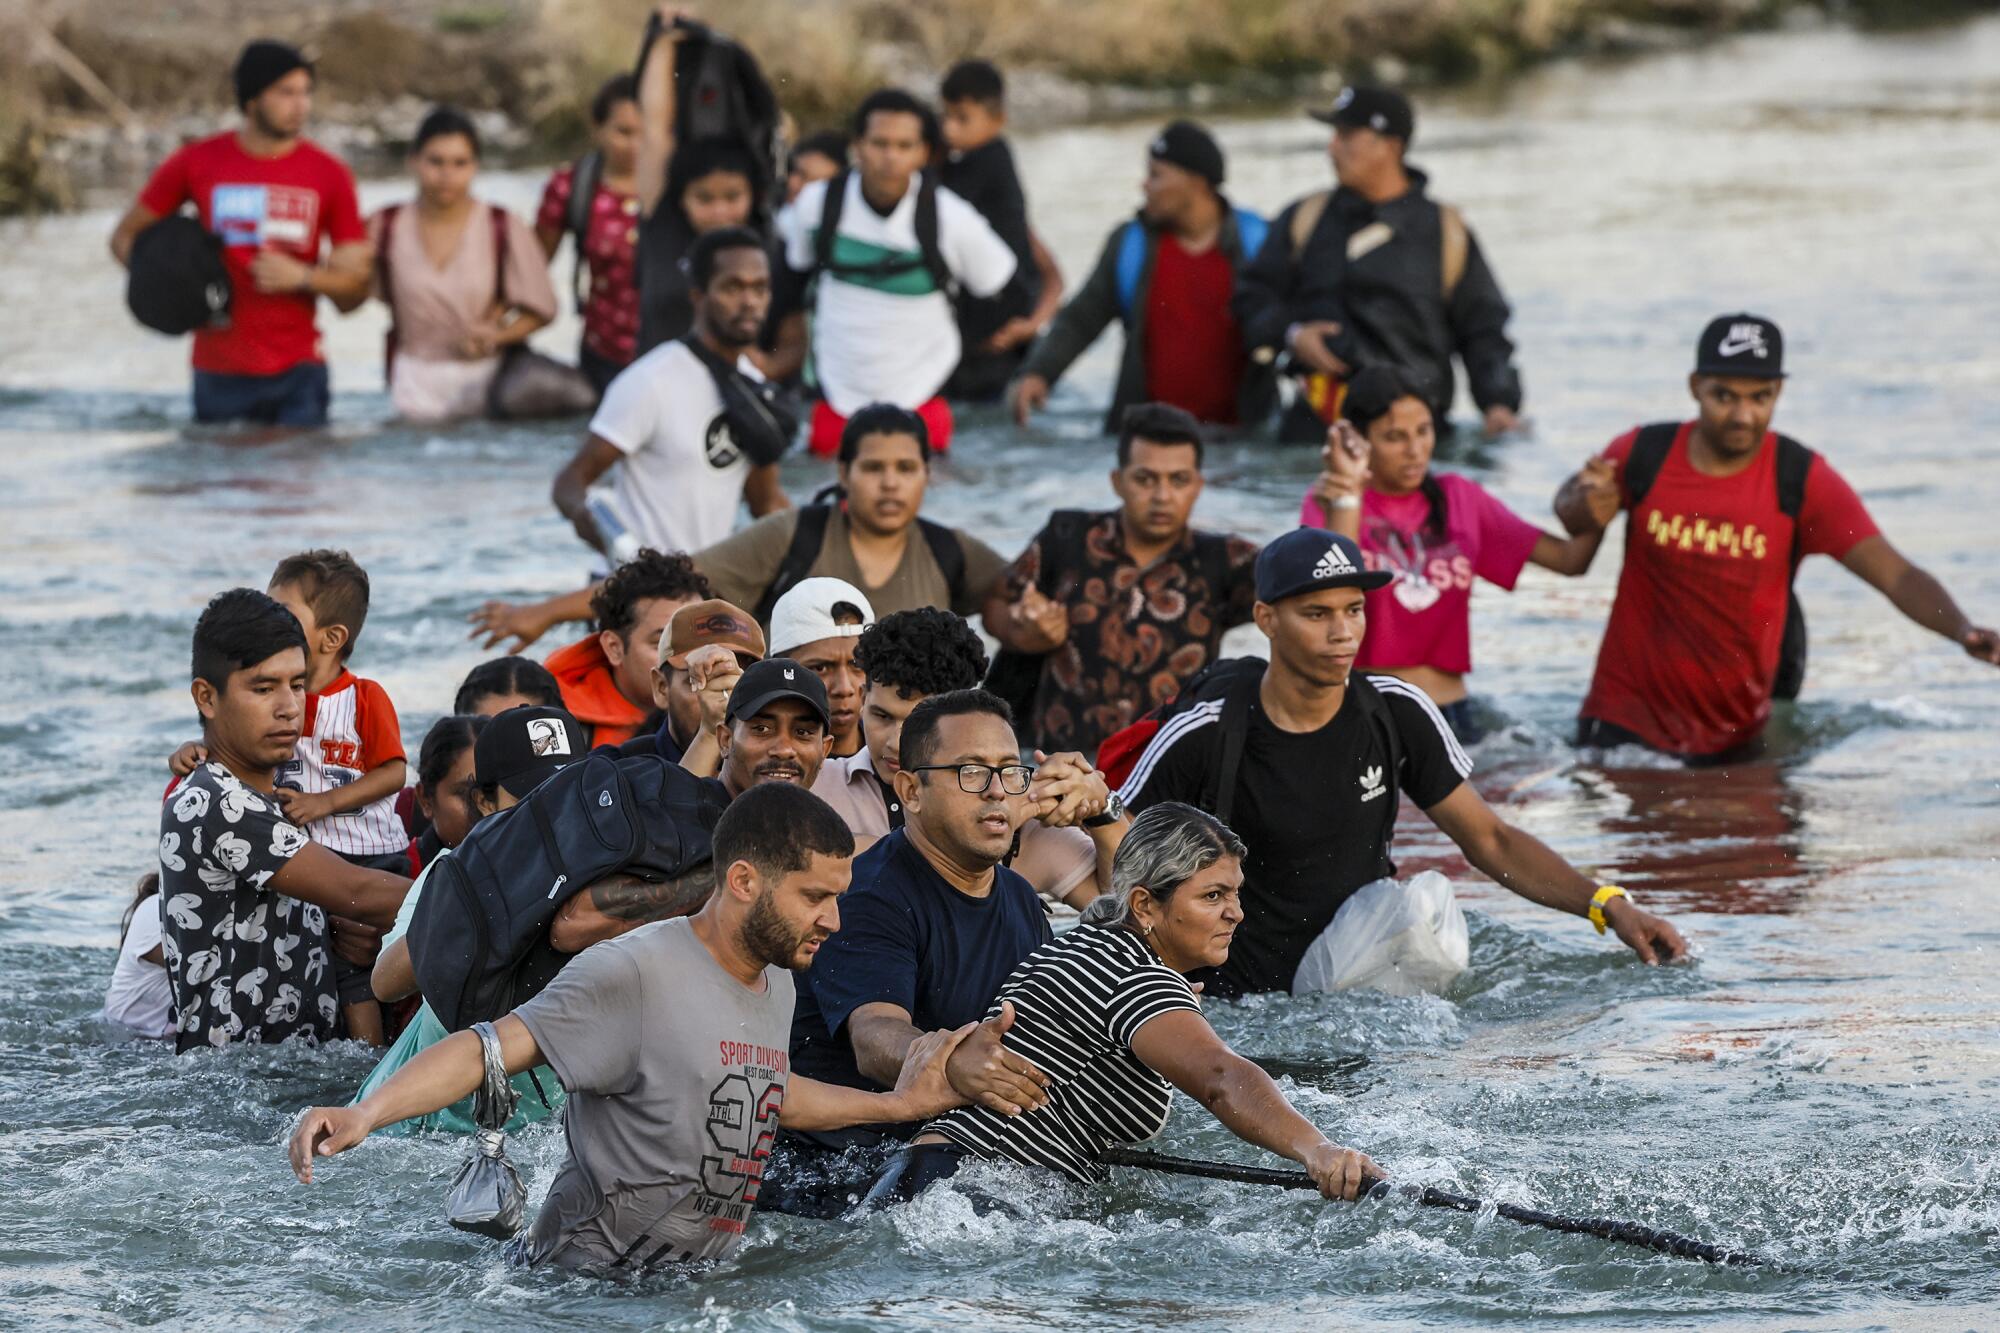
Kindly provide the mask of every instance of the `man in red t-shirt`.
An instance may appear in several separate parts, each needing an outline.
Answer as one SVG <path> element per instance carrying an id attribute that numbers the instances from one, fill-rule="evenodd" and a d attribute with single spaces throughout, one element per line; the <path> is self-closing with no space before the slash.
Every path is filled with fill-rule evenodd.
<path id="1" fill-rule="evenodd" d="M 1189 412 L 1205 423 L 1252 428 L 1268 416 L 1277 399 L 1271 365 L 1250 358 L 1231 307 L 1239 272 L 1255 255 L 1267 230 L 1263 217 L 1232 205 L 1224 195 L 1225 161 L 1221 148 L 1207 130 L 1188 120 L 1167 125 L 1149 144 L 1144 206 L 1138 215 L 1111 230 L 1090 277 L 1063 308 L 1029 356 L 1009 394 L 1018 424 L 1046 405 L 1053 384 L 1114 320 L 1125 328 L 1125 348 L 1104 431 L 1118 435 L 1126 409 L 1142 403 L 1164 403 Z"/>
<path id="2" fill-rule="evenodd" d="M 248 421 L 293 426 L 318 426 L 326 420 L 330 392 L 315 319 L 316 299 L 325 294 L 345 313 L 367 299 L 373 261 L 351 174 L 340 161 L 302 137 L 314 90 L 314 67 L 294 47 L 266 40 L 246 45 L 233 74 L 243 123 L 238 129 L 185 145 L 158 168 L 112 235 L 111 248 L 121 264 L 129 263 L 133 242 L 148 226 L 192 203 L 203 226 L 218 237 L 233 289 L 228 324 L 194 333 L 194 416 L 204 422 Z"/>
<path id="3" fill-rule="evenodd" d="M 1980 661 L 2000 665 L 2000 633 L 1973 625 L 1934 577 L 1909 562 L 1879 532 L 1859 498 L 1830 463 L 1769 430 L 1783 382 L 1781 333 L 1771 321 L 1743 313 L 1712 320 L 1700 339 L 1690 389 L 1700 411 L 1697 419 L 1655 433 L 1666 446 L 1649 484 L 1633 485 L 1652 469 L 1633 460 L 1647 430 L 1628 431 L 1565 483 L 1556 499 L 1557 514 L 1573 534 L 1602 531 L 1619 509 L 1629 509 L 1625 561 L 1591 687 L 1580 712 L 1579 745 L 1636 743 L 1691 760 L 1718 760 L 1753 749 L 1771 712 L 1796 561 L 1813 554 L 1830 554 L 1882 593 L 1910 620 L 1953 640 Z M 1781 499 L 1784 471 L 1802 461 L 1805 471 L 1794 519 Z"/>

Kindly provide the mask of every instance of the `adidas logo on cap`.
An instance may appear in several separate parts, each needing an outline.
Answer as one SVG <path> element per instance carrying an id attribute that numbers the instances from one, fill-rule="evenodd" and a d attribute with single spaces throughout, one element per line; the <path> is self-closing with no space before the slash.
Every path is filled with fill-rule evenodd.
<path id="1" fill-rule="evenodd" d="M 1323 579 L 1359 572 L 1339 544 L 1332 544 L 1321 557 L 1312 572 L 1312 579 Z"/>

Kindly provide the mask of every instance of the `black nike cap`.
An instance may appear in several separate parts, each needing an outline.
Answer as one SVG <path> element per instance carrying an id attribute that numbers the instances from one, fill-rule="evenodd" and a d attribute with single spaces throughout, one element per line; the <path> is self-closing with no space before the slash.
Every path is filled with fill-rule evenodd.
<path id="1" fill-rule="evenodd" d="M 1729 377 L 1784 379 L 1782 333 L 1774 322 L 1753 314 L 1737 313 L 1719 316 L 1708 324 L 1698 341 L 1695 374 Z"/>

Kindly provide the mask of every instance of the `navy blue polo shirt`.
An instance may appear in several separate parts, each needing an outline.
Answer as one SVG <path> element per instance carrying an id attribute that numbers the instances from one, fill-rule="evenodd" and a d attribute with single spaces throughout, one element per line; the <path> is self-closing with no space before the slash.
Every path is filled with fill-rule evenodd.
<path id="1" fill-rule="evenodd" d="M 792 1071 L 821 1081 L 873 1091 L 883 1090 L 859 1072 L 845 1025 L 856 1008 L 871 1003 L 890 1003 L 907 1010 L 920 1031 L 954 1028 L 983 1018 L 1004 981 L 1031 952 L 1053 938 L 1046 914 L 1030 882 L 1006 866 L 995 867 L 992 891 L 984 898 L 969 897 L 950 885 L 909 841 L 905 829 L 896 829 L 854 860 L 851 887 L 839 898 L 840 929 L 822 945 L 809 969 L 795 973 L 796 997 L 791 1041 Z"/>

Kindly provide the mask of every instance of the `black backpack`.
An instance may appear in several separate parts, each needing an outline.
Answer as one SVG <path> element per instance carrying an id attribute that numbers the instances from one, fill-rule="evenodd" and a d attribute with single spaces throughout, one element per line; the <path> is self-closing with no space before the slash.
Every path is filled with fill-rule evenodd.
<path id="1" fill-rule="evenodd" d="M 778 188 L 784 177 L 780 108 L 775 93 L 752 53 L 726 36 L 694 21 L 679 21 L 689 32 L 675 50 L 675 140 L 683 144 L 700 138 L 723 137 L 742 143 L 755 156 L 763 182 L 757 193 L 760 209 L 751 226 L 761 231 L 769 225 L 770 199 L 783 197 Z M 633 77 L 639 80 L 653 43 L 661 37 L 662 26 L 656 16 L 648 25 Z"/>
<path id="2" fill-rule="evenodd" d="M 564 218 L 564 228 L 573 240 L 572 293 L 577 311 L 580 315 L 585 309 L 587 294 L 583 275 L 587 264 L 586 242 L 594 207 L 594 199 L 603 175 L 602 153 L 593 149 L 573 164 L 571 189 Z"/>
<path id="3" fill-rule="evenodd" d="M 833 512 L 828 489 L 815 496 L 813 503 L 799 510 L 796 529 L 775 576 L 752 613 L 761 624 L 768 625 L 773 608 L 783 594 L 807 576 L 824 543 L 827 527 Z M 956 533 L 949 527 L 918 517 L 917 525 L 947 583 L 950 603 L 961 604 L 965 590 L 965 561 L 963 548 Z"/>
<path id="4" fill-rule="evenodd" d="M 917 258 L 888 256 L 860 266 L 838 264 L 832 255 L 852 171 L 845 168 L 827 182 L 823 211 L 814 233 L 814 272 L 845 278 L 885 280 L 921 270 L 928 272 L 939 291 L 956 301 L 956 283 L 940 246 L 937 193 L 939 184 L 936 172 L 927 169 L 919 174 L 913 225 L 920 251 Z"/>
<path id="5" fill-rule="evenodd" d="M 982 687 L 1007 701 L 1013 713 L 1018 738 L 1027 746 L 1037 741 L 1027 730 L 1047 654 L 1030 653 L 1002 647 L 995 651 Z M 1046 575 L 1074 570 L 1082 565 L 1088 529 L 1101 515 L 1083 510 L 1054 510 L 1042 535 L 1040 591 L 1052 597 L 1055 588 Z M 1226 586 L 1229 569 L 1228 538 L 1222 535 L 1196 531 L 1191 562 L 1213 590 Z"/>
<path id="6" fill-rule="evenodd" d="M 570 959 L 551 945 L 548 932 L 559 910 L 576 893 L 605 876 L 625 871 L 650 879 L 675 878 L 711 858 L 710 834 L 725 802 L 699 779 L 659 756 L 623 758 L 595 752 L 553 774 L 519 804 L 482 820 L 453 853 L 434 863 L 407 936 L 417 985 L 441 1023 L 452 1031 L 501 1017 L 542 990 Z"/>
<path id="7" fill-rule="evenodd" d="M 140 324 L 165 334 L 179 335 L 227 322 L 234 292 L 218 240 L 193 217 L 173 214 L 149 225 L 136 236 L 129 255 L 127 305 Z"/>
<path id="8" fill-rule="evenodd" d="M 1803 557 L 1800 547 L 1798 519 L 1803 507 L 1807 480 L 1816 455 L 1813 450 L 1790 437 L 1777 434 L 1776 483 L 1779 510 L 1794 523 L 1793 545 L 1790 554 L 1789 577 L 1794 580 Z M 1655 481 L 1680 430 L 1680 422 L 1660 422 L 1640 427 L 1623 471 L 1631 509 L 1635 511 Z M 1771 687 L 1774 699 L 1796 700 L 1801 692 L 1807 665 L 1808 637 L 1806 618 L 1795 591 L 1790 590 L 1779 661 Z M 1634 540 L 1634 530 L 1628 522 L 1627 542 Z"/>

